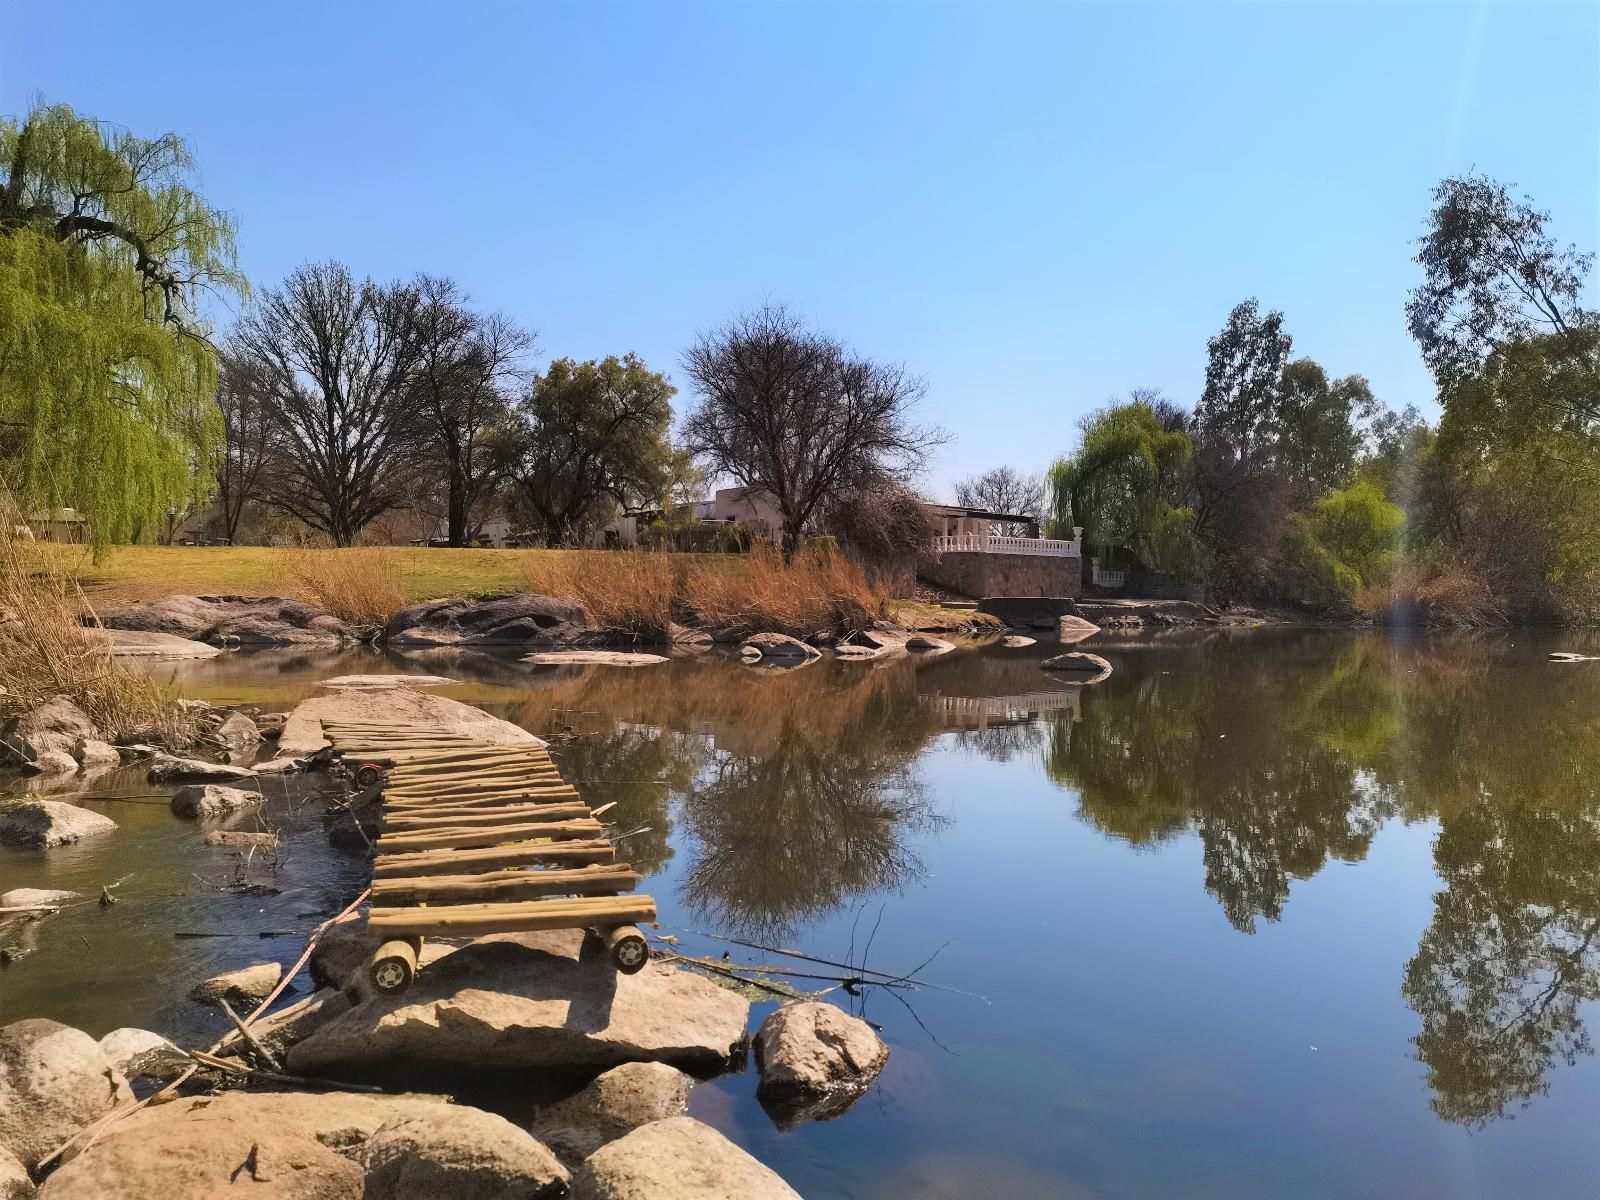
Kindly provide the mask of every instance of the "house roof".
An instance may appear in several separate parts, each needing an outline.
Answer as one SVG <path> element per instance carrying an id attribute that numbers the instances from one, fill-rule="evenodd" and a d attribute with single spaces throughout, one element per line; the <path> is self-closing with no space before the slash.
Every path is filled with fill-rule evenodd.
<path id="1" fill-rule="evenodd" d="M 939 515 L 962 517 L 998 522 L 1019 523 L 1038 523 L 1039 517 L 1023 514 L 993 512 L 985 509 L 953 505 L 929 504 L 927 508 Z"/>

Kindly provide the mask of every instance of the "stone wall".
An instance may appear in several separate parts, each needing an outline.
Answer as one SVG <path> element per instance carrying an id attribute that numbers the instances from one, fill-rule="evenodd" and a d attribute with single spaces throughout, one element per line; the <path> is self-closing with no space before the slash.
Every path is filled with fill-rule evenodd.
<path id="1" fill-rule="evenodd" d="M 923 560 L 918 567 L 918 576 L 931 583 L 966 596 L 977 598 L 993 596 L 1077 596 L 1083 592 L 1083 559 L 1075 557 L 952 551 Z"/>

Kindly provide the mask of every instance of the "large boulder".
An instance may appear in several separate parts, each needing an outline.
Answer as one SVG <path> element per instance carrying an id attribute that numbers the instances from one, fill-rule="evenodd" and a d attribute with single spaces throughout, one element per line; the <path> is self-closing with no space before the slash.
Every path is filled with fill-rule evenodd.
<path id="1" fill-rule="evenodd" d="M 170 809 L 176 816 L 188 818 L 211 818 L 223 816 L 262 804 L 264 798 L 262 793 L 218 784 L 196 784 L 180 788 L 171 798 Z"/>
<path id="2" fill-rule="evenodd" d="M 253 749 L 263 739 L 255 723 L 248 715 L 231 711 L 210 734 L 210 738 L 219 743 L 233 756 L 237 757 Z"/>
<path id="3" fill-rule="evenodd" d="M 279 1009 L 253 1023 L 250 1029 L 255 1038 L 280 1059 L 290 1047 L 351 1007 L 352 1001 L 345 993 L 329 988 L 323 988 L 285 1008 Z M 236 1032 L 228 1035 L 223 1042 L 225 1048 L 235 1045 L 241 1039 Z"/>
<path id="4" fill-rule="evenodd" d="M 612 1068 L 572 1095 L 539 1109 L 530 1131 L 569 1166 L 576 1166 L 602 1146 L 641 1126 L 682 1114 L 687 1105 L 692 1080 L 686 1074 L 664 1063 L 638 1062 Z"/>
<path id="5" fill-rule="evenodd" d="M 195 985 L 189 993 L 190 999 L 219 1006 L 225 1000 L 236 1009 L 264 999 L 276 986 L 282 975 L 282 966 L 275 962 L 261 962 L 211 977 Z"/>
<path id="6" fill-rule="evenodd" d="M 256 773 L 253 769 L 232 764 L 214 763 L 196 759 L 182 758 L 159 752 L 152 757 L 148 771 L 148 782 L 166 784 L 226 782 L 253 778 Z"/>
<path id="7" fill-rule="evenodd" d="M 300 702 L 288 715 L 278 741 L 278 753 L 287 756 L 310 756 L 330 745 L 321 725 L 324 718 L 375 725 L 391 724 L 435 727 L 441 731 L 461 735 L 492 745 L 544 746 L 546 742 L 518 726 L 473 706 L 407 685 L 380 689 L 350 688 L 333 689 Z"/>
<path id="8" fill-rule="evenodd" d="M 111 645 L 112 655 L 120 657 L 198 659 L 210 658 L 224 653 L 219 647 L 180 636 L 158 632 L 118 629 L 108 629 L 104 632 Z"/>
<path id="9" fill-rule="evenodd" d="M 85 740 L 96 740 L 100 737 L 91 719 L 71 700 L 58 696 L 10 719 L 0 726 L 0 761 L 43 773 L 75 772 L 79 766 L 76 751 Z"/>
<path id="10" fill-rule="evenodd" d="M 13 807 L 0 822 L 0 843 L 36 848 L 48 848 L 76 842 L 85 837 L 112 831 L 117 827 L 113 820 L 100 814 L 75 805 L 57 801 L 35 800 Z"/>
<path id="11" fill-rule="evenodd" d="M 528 593 L 516 593 L 489 598 L 457 597 L 414 605 L 399 612 L 384 626 L 385 643 L 397 646 L 474 646 L 568 644 L 582 640 L 592 632 L 587 616 L 581 606 L 547 596 Z"/>
<path id="12" fill-rule="evenodd" d="M 308 964 L 312 980 L 320 988 L 348 989 L 359 988 L 361 976 L 370 958 L 383 942 L 383 938 L 368 931 L 363 921 L 345 921 L 328 929 L 318 941 Z M 456 947 L 433 938 L 424 939 L 418 962 L 419 970 L 455 951 Z"/>
<path id="13" fill-rule="evenodd" d="M 356 633 L 339 618 L 308 604 L 284 598 L 219 595 L 195 596 L 173 595 L 154 602 L 98 613 L 101 624 L 108 629 L 161 633 L 204 642 L 236 642 L 249 645 L 335 645 L 358 640 Z"/>
<path id="14" fill-rule="evenodd" d="M 149 1086 L 151 1090 L 172 1080 L 193 1064 L 193 1060 L 177 1046 L 160 1035 L 147 1030 L 128 1027 L 115 1030 L 100 1039 L 99 1045 L 107 1060 L 133 1084 Z"/>
<path id="15" fill-rule="evenodd" d="M 364 1200 L 528 1200 L 565 1194 L 570 1173 L 542 1143 L 501 1116 L 470 1107 L 451 1106 L 436 1113 L 400 1117 L 385 1124 L 369 1140 L 364 1151 L 367 1171 Z"/>
<path id="16" fill-rule="evenodd" d="M 779 659 L 807 660 L 818 657 L 821 653 L 816 648 L 796 638 L 780 633 L 768 632 L 754 634 L 744 639 L 739 646 L 740 656 Z"/>
<path id="17" fill-rule="evenodd" d="M 716 1071 L 743 1049 L 749 1001 L 697 975 L 655 963 L 632 975 L 617 974 L 600 947 L 571 930 L 558 934 L 510 934 L 481 939 L 444 957 L 419 974 L 413 987 L 401 995 L 368 999 L 292 1048 L 289 1068 L 298 1074 L 383 1075 L 404 1066 L 470 1074 L 536 1068 L 590 1072 L 632 1061 L 667 1061 L 692 1069 Z"/>
<path id="18" fill-rule="evenodd" d="M 775 1173 L 707 1125 L 684 1115 L 643 1126 L 597 1150 L 574 1175 L 570 1200 L 799 1200 L 799 1195 Z"/>
<path id="19" fill-rule="evenodd" d="M 784 1005 L 765 1020 L 755 1038 L 755 1054 L 760 1076 L 758 1098 L 780 1128 L 791 1128 L 802 1121 L 828 1119 L 842 1114 L 872 1085 L 889 1057 L 888 1048 L 867 1023 L 830 1004 L 812 1001 Z"/>
<path id="20" fill-rule="evenodd" d="M 29 1200 L 37 1194 L 28 1171 L 17 1157 L 0 1146 L 0 1200 Z"/>
<path id="21" fill-rule="evenodd" d="M 125 1077 L 109 1063 L 98 1044 L 84 1032 L 47 1019 L 27 1019 L 0 1027 L 0 1145 L 30 1169 L 68 1138 L 133 1097 Z"/>

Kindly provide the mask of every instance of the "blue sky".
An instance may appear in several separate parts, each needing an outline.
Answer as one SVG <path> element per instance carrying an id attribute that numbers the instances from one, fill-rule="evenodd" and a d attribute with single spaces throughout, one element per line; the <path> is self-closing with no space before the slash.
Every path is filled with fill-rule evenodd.
<path id="1" fill-rule="evenodd" d="M 1133 386 L 1155 386 L 1190 404 L 1201 389 L 1205 341 L 1244 296 L 1283 310 L 1296 347 L 1336 374 L 1363 373 L 1389 404 L 1429 403 L 1432 387 L 1405 332 L 1402 309 L 1432 183 L 1474 165 L 1529 192 L 1582 249 L 1600 243 L 1600 4 L 1005 3 L 312 5 L 14 5 L 0 49 L 0 112 L 19 113 L 35 92 L 144 133 L 174 130 L 192 140 L 208 198 L 236 214 L 245 271 L 268 287 L 302 260 L 336 257 L 375 277 L 447 272 L 478 299 L 539 329 L 541 358 L 634 352 L 673 375 L 684 343 L 742 306 L 783 299 L 871 356 L 906 362 L 929 380 L 928 418 L 956 435 L 929 476 L 931 489 L 1000 462 L 1037 470 L 1072 445 L 1078 416 Z"/>

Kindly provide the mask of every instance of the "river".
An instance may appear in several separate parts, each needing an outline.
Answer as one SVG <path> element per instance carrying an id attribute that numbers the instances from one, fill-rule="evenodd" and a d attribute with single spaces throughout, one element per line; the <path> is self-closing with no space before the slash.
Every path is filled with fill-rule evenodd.
<path id="1" fill-rule="evenodd" d="M 1050 645 L 761 672 L 725 658 L 679 658 L 664 666 L 531 669 L 487 658 L 397 660 L 374 652 L 241 654 L 154 668 L 195 696 L 281 711 L 335 673 L 439 670 L 466 681 L 444 691 L 553 739 L 560 767 L 594 805 L 605 803 L 680 949 L 771 959 L 703 938 L 720 933 L 903 972 L 955 989 L 829 997 L 880 1025 L 893 1054 L 875 1089 L 844 1117 L 780 1134 L 754 1101 L 754 1071 L 696 1086 L 690 1111 L 728 1134 L 810 1199 L 971 1198 L 1591 1197 L 1600 1193 L 1600 1077 L 1588 1029 L 1600 980 L 1600 663 L 1551 665 L 1549 648 L 1600 651 L 1593 636 L 1525 634 L 1470 638 L 1259 631 L 1089 642 L 1116 667 L 1105 684 L 1076 689 L 1038 669 Z M 264 810 L 286 841 L 280 860 L 247 868 L 167 812 L 166 793 L 123 771 L 95 780 L 82 801 L 120 822 L 114 835 L 39 854 L 0 848 L 0 886 L 116 887 L 117 904 L 79 906 L 38 925 L 33 951 L 0 971 L 0 1022 L 42 1014 L 100 1033 L 128 1024 L 195 1039 L 221 1034 L 217 1013 L 182 999 L 198 978 L 254 960 L 293 960 L 309 928 L 361 889 L 364 864 L 327 846 L 321 804 L 288 790 Z"/>

